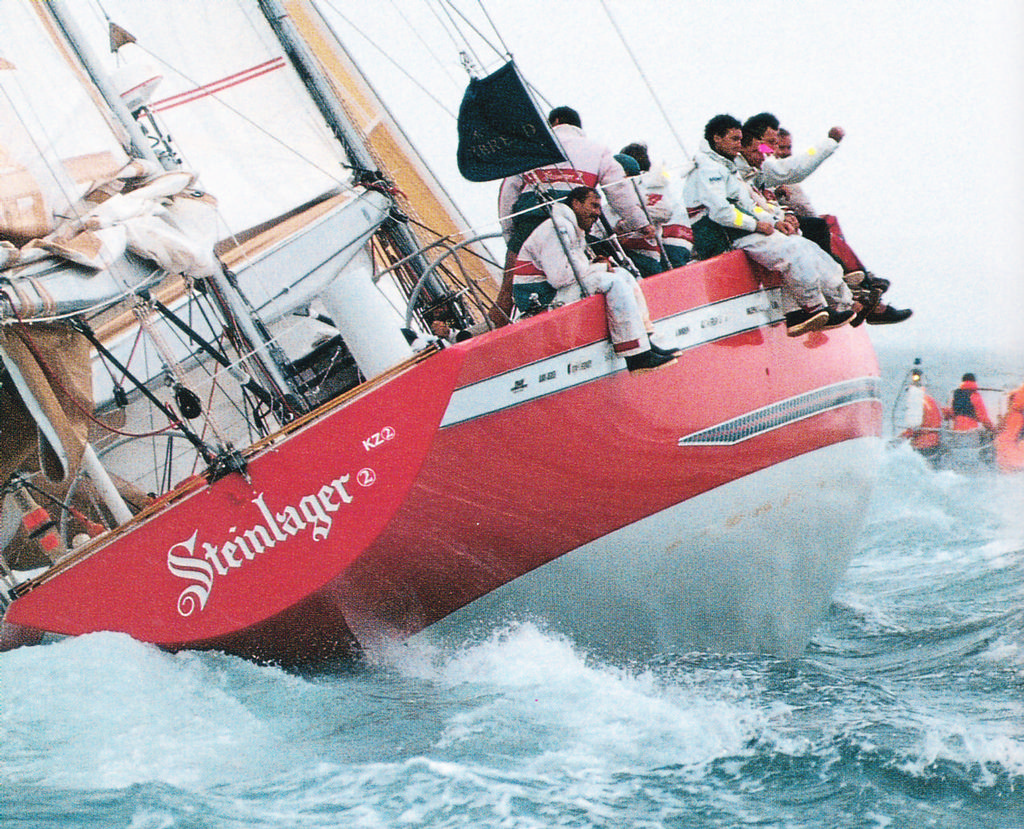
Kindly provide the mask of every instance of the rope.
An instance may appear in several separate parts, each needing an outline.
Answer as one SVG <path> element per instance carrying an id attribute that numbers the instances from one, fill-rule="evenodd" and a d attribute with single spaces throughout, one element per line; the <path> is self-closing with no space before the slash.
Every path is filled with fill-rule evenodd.
<path id="1" fill-rule="evenodd" d="M 92 423 L 109 432 L 128 437 L 148 437 L 161 434 L 171 428 L 180 427 L 184 428 L 180 422 L 173 422 L 162 428 L 154 431 L 141 433 L 134 433 L 122 431 L 113 427 L 99 419 L 79 402 L 74 395 L 59 379 L 42 356 L 38 347 L 28 332 L 28 326 L 23 323 L 21 335 L 26 346 L 33 355 L 47 379 L 50 383 L 61 390 L 76 409 Z"/>
<path id="2" fill-rule="evenodd" d="M 686 157 L 690 157 L 682 140 L 676 130 L 653 87 L 612 14 L 605 0 L 599 0 L 608 18 L 619 37 L 622 44 L 652 96 L 659 111 L 665 120 L 673 136 Z"/>

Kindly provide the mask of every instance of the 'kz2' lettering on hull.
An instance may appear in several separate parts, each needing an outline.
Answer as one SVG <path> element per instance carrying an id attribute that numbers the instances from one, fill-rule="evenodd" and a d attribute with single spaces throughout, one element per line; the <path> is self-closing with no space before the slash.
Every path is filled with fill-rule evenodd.
<path id="1" fill-rule="evenodd" d="M 332 524 L 331 513 L 352 502 L 353 497 L 345 487 L 351 477 L 346 474 L 321 487 L 314 493 L 303 496 L 296 505 L 287 505 L 275 514 L 266 504 L 264 492 L 252 500 L 265 521 L 239 532 L 235 526 L 228 528 L 229 538 L 218 546 L 206 541 L 201 543 L 202 555 L 197 557 L 198 529 L 186 540 L 174 544 L 167 552 L 167 566 L 172 575 L 191 582 L 179 595 L 177 605 L 178 613 L 184 618 L 204 609 L 218 577 L 228 575 L 233 568 L 239 568 L 259 555 L 307 529 L 314 541 L 323 541 L 328 537 Z"/>

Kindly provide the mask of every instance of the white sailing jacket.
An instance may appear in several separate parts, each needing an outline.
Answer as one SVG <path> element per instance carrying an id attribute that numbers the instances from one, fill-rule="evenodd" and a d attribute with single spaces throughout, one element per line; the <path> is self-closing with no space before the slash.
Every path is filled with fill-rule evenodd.
<path id="1" fill-rule="evenodd" d="M 620 242 L 625 249 L 659 261 L 661 255 L 660 245 L 677 246 L 692 250 L 692 232 L 685 207 L 678 192 L 681 181 L 673 176 L 663 163 L 658 163 L 638 179 L 638 189 L 646 204 L 646 216 L 657 227 L 658 239 L 648 239 L 638 234 L 628 234 L 621 237 Z"/>
<path id="2" fill-rule="evenodd" d="M 822 162 L 832 155 L 839 145 L 834 139 L 827 137 L 816 145 L 783 159 L 767 155 L 754 177 L 754 186 L 759 188 L 770 187 L 801 182 L 819 167 Z"/>
<path id="3" fill-rule="evenodd" d="M 577 275 L 581 278 L 592 269 L 607 270 L 607 264 L 591 264 L 588 256 L 584 233 L 579 226 L 572 210 L 563 203 L 556 203 L 551 206 L 552 216 L 539 225 L 526 240 L 519 252 L 513 271 L 515 284 L 522 284 L 546 281 L 557 289 L 576 283 Z"/>
<path id="4" fill-rule="evenodd" d="M 622 166 L 616 161 L 608 148 L 587 138 L 581 128 L 559 123 L 553 130 L 569 161 L 534 169 L 505 179 L 499 191 L 498 210 L 506 240 L 509 236 L 511 225 L 506 219 L 513 211 L 516 200 L 527 188 L 536 188 L 541 194 L 549 192 L 556 198 L 562 197 L 576 187 L 587 186 L 600 189 L 617 214 L 625 220 L 627 229 L 641 228 L 648 224 L 634 189 L 629 185 L 610 186 L 626 178 Z"/>
<path id="5" fill-rule="evenodd" d="M 588 257 L 584 232 L 579 226 L 572 210 L 561 202 L 552 206 L 552 216 L 536 228 L 521 247 L 514 268 L 514 283 L 523 284 L 545 280 L 558 290 L 569 288 L 579 281 L 589 294 L 603 294 L 605 298 L 605 311 L 610 338 L 616 353 L 625 356 L 641 353 L 649 348 L 648 332 L 654 332 L 639 284 L 627 270 L 610 266 L 607 262 L 592 263 Z"/>
<path id="6" fill-rule="evenodd" d="M 702 140 L 701 147 L 694 159 L 694 166 L 687 175 L 684 183 L 683 198 L 691 224 L 705 217 L 723 226 L 739 230 L 756 231 L 758 221 L 776 222 L 779 217 L 757 202 L 749 185 L 741 180 L 735 163 L 714 151 L 706 140 Z"/>

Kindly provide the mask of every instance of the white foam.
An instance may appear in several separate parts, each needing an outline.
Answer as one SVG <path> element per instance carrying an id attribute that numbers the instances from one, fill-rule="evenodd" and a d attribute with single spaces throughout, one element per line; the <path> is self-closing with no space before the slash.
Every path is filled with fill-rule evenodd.
<path id="1" fill-rule="evenodd" d="M 291 683 L 299 681 L 273 669 L 260 668 L 229 657 L 204 657 L 191 653 L 171 655 L 116 633 L 98 633 L 4 654 L 2 662 L 6 730 L 1 762 L 14 779 L 37 779 L 50 786 L 89 789 L 119 788 L 140 782 L 159 781 L 172 785 L 202 788 L 260 773 L 275 739 L 266 723 L 231 688 L 239 672 L 252 680 Z"/>
<path id="2" fill-rule="evenodd" d="M 765 716 L 753 703 L 752 694 L 732 672 L 720 675 L 718 689 L 710 679 L 697 687 L 663 681 L 650 670 L 633 670 L 592 662 L 567 639 L 528 622 L 511 625 L 493 633 L 488 639 L 447 651 L 421 639 L 391 654 L 395 669 L 476 695 L 478 701 L 451 716 L 437 748 L 448 750 L 480 742 L 496 746 L 503 743 L 533 754 L 535 769 L 579 768 L 645 765 L 702 766 L 718 758 L 739 754 L 764 724 Z"/>

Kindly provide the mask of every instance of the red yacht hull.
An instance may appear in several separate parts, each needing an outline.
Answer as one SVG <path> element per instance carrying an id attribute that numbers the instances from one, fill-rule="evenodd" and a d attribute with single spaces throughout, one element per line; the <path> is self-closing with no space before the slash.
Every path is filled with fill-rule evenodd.
<path id="1" fill-rule="evenodd" d="M 664 589 L 701 618 L 665 627 L 664 645 L 791 651 L 801 648 L 851 555 L 871 483 L 872 449 L 881 433 L 877 362 L 865 330 L 846 328 L 789 339 L 776 308 L 742 253 L 646 279 L 644 289 L 661 340 L 684 348 L 675 366 L 632 376 L 607 342 L 602 298 L 594 297 L 449 348 L 317 416 L 249 457 L 248 480 L 236 473 L 177 496 L 54 568 L 11 604 L 3 620 L 2 646 L 15 646 L 47 632 L 68 635 L 114 629 L 168 649 L 215 648 L 252 658 L 296 662 L 412 635 L 459 611 L 470 616 L 483 597 L 522 581 L 541 582 L 549 569 L 573 589 L 566 563 L 580 561 L 592 570 L 608 555 L 623 572 L 614 587 L 594 586 L 592 627 L 599 631 L 602 602 L 636 582 L 649 593 Z M 747 600 L 733 566 L 764 581 L 747 617 L 715 628 Z M 796 618 L 774 617 L 771 604 L 791 600 Z M 808 571 L 820 572 L 811 585 L 800 583 Z M 686 517 L 682 536 L 672 516 Z M 743 508 L 729 501 L 742 491 Z"/>

